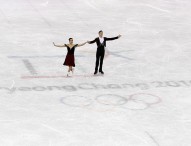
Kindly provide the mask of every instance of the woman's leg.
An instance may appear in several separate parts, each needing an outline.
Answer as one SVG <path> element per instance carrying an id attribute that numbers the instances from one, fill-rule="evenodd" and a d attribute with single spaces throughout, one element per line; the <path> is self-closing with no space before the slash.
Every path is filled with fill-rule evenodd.
<path id="1" fill-rule="evenodd" d="M 70 66 L 68 66 L 68 71 L 67 76 L 69 76 L 70 70 Z"/>
<path id="2" fill-rule="evenodd" d="M 71 76 L 70 71 L 73 73 L 73 71 L 72 66 L 69 66 L 68 71 L 68 72 L 67 76 Z"/>
<path id="3" fill-rule="evenodd" d="M 73 69 L 72 65 L 70 69 L 72 73 L 73 75 Z"/>
<path id="4" fill-rule="evenodd" d="M 72 66 L 70 66 L 70 71 L 72 71 Z"/>
<path id="5" fill-rule="evenodd" d="M 70 72 L 70 66 L 68 66 L 68 72 Z"/>

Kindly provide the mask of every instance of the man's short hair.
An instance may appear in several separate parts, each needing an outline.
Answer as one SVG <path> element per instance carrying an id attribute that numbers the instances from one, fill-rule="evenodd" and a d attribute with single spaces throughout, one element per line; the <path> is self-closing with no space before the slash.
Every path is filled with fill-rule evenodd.
<path id="1" fill-rule="evenodd" d="M 100 30 L 99 33 L 104 31 Z"/>

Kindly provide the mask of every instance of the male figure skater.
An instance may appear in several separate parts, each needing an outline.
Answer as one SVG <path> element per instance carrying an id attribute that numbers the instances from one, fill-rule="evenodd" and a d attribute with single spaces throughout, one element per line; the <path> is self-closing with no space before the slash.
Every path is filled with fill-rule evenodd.
<path id="1" fill-rule="evenodd" d="M 99 34 L 99 37 L 96 38 L 92 41 L 88 41 L 89 44 L 95 43 L 96 41 L 97 46 L 96 59 L 95 70 L 94 75 L 97 74 L 98 70 L 98 65 L 99 67 L 99 71 L 101 74 L 105 74 L 104 73 L 102 69 L 103 61 L 105 53 L 106 41 L 109 41 L 117 39 L 121 37 L 121 35 L 119 35 L 116 37 L 111 38 L 103 37 L 103 32 L 101 29 L 98 34 Z M 100 66 L 99 64 L 100 61 Z"/>

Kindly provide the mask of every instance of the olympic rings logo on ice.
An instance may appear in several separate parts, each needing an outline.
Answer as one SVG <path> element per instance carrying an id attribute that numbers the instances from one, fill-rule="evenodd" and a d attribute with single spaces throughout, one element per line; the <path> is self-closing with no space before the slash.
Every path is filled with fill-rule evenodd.
<path id="1" fill-rule="evenodd" d="M 72 107 L 76 107 L 87 108 L 94 104 L 100 105 L 101 106 L 114 107 L 118 107 L 131 110 L 143 110 L 148 109 L 148 108 L 161 102 L 161 98 L 155 95 L 146 93 L 138 93 L 134 94 L 125 96 L 123 94 L 123 96 L 116 94 L 102 94 L 95 97 L 89 97 L 76 95 L 72 95 L 64 97 L 61 98 L 61 102 L 66 105 Z"/>

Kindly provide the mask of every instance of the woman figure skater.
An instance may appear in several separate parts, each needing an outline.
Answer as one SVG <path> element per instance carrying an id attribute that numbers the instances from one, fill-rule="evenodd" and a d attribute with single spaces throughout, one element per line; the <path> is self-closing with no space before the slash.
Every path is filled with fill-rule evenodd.
<path id="1" fill-rule="evenodd" d="M 85 45 L 87 42 L 80 44 L 73 44 L 73 38 L 69 38 L 69 44 L 60 45 L 56 45 L 53 41 L 53 45 L 57 47 L 67 47 L 67 51 L 68 51 L 64 62 L 63 65 L 65 65 L 69 67 L 68 70 L 67 76 L 72 76 L 74 70 L 73 67 L 75 67 L 75 58 L 74 56 L 75 48 L 78 47 Z"/>

